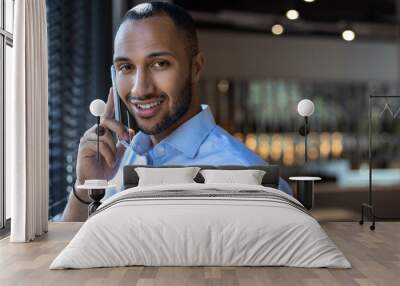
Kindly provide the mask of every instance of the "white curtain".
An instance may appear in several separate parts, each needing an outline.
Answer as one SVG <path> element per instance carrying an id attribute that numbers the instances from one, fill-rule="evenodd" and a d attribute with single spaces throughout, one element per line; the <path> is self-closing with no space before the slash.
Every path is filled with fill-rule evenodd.
<path id="1" fill-rule="evenodd" d="M 13 95 L 6 97 L 6 187 L 11 189 L 11 200 L 12 204 L 11 217 L 11 231 L 10 242 L 26 242 L 30 241 L 46 232 L 48 228 L 48 113 L 48 67 L 47 44 L 47 28 L 45 0 L 16 0 L 15 4 L 13 54 L 14 66 L 12 87 Z"/>

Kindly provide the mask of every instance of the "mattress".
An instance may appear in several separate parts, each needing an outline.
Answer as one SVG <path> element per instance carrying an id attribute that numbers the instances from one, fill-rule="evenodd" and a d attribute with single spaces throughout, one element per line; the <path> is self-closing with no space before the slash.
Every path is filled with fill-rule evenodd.
<path id="1" fill-rule="evenodd" d="M 85 222 L 75 236 L 50 265 L 51 269 L 106 267 L 114 267 L 140 265 L 149 266 L 276 266 L 309 267 L 350 268 L 350 264 L 343 254 L 325 232 L 319 224 L 297 200 L 277 189 L 255 185 L 223 184 L 207 184 L 191 183 L 157 186 L 139 186 L 125 190 L 104 201 L 97 211 Z"/>

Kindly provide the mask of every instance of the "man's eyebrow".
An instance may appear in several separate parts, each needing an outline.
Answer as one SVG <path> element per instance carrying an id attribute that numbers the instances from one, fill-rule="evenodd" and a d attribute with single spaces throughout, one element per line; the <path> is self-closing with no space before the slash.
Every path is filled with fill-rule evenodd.
<path id="1" fill-rule="evenodd" d="M 154 52 L 147 55 L 146 57 L 151 58 L 153 58 L 161 56 L 169 56 L 176 57 L 176 56 L 173 52 L 165 51 L 162 51 L 158 52 Z M 122 56 L 118 56 L 113 59 L 114 62 L 127 62 L 131 61 L 131 59 L 127 57 Z"/>
<path id="2" fill-rule="evenodd" d="M 115 62 L 120 62 L 125 61 L 123 62 L 130 61 L 130 59 L 126 57 L 116 57 L 112 60 Z"/>
<path id="3" fill-rule="evenodd" d="M 146 56 L 152 58 L 162 56 L 169 56 L 176 57 L 174 53 L 173 52 L 165 51 L 161 51 L 159 52 L 155 52 L 151 53 L 148 55 Z"/>

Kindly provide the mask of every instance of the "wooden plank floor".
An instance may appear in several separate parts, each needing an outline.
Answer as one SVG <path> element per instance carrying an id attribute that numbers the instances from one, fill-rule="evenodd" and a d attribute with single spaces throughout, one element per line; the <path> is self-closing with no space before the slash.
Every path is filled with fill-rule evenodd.
<path id="1" fill-rule="evenodd" d="M 362 226 L 355 222 L 330 222 L 321 224 L 332 239 L 344 253 L 352 264 L 353 268 L 348 270 L 336 269 L 314 269 L 279 267 L 129 267 L 74 270 L 48 270 L 49 264 L 74 235 L 81 225 L 80 223 L 50 223 L 49 233 L 41 238 L 31 243 L 25 244 L 9 243 L 8 237 L 0 241 L 0 285 L 4 286 L 31 285 L 73 286 L 90 285 L 131 285 L 143 286 L 164 285 L 168 286 L 191 285 L 225 285 L 230 286 L 241 285 L 245 286 L 278 285 L 363 285 L 380 285 L 385 286 L 400 285 L 400 222 L 385 222 L 377 223 L 377 229 L 373 232 L 368 229 L 369 224 Z"/>

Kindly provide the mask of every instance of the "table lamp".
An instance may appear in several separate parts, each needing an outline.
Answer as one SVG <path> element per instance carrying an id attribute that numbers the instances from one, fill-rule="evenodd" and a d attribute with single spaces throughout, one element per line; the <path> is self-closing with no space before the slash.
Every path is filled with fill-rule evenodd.
<path id="1" fill-rule="evenodd" d="M 90 180 L 85 180 L 84 185 L 77 187 L 87 189 L 89 190 L 88 195 L 92 201 L 89 205 L 88 210 L 89 216 L 96 211 L 96 210 L 101 204 L 101 200 L 105 194 L 105 188 L 110 186 L 106 180 L 101 180 L 94 179 Z M 92 115 L 96 117 L 97 124 L 96 128 L 97 140 L 97 164 L 101 163 L 100 162 L 99 141 L 100 143 L 99 137 L 105 134 L 105 128 L 100 125 L 100 117 L 104 115 L 106 110 L 106 105 L 104 101 L 99 99 L 94 99 L 91 103 L 89 108 Z"/>
<path id="2" fill-rule="evenodd" d="M 314 182 L 322 179 L 318 177 L 300 176 L 298 177 L 290 177 L 289 180 L 296 181 L 297 185 L 297 193 L 296 198 L 309 210 L 313 209 L 314 202 Z M 314 105 L 312 101 L 308 99 L 303 99 L 298 103 L 297 110 L 300 116 L 304 117 L 305 125 L 300 128 L 299 133 L 305 137 L 305 162 L 309 161 L 308 160 L 307 143 L 307 136 L 309 132 L 308 117 L 314 113 Z"/>
<path id="3" fill-rule="evenodd" d="M 297 109 L 298 113 L 305 119 L 304 131 L 302 126 L 299 131 L 301 135 L 305 136 L 305 162 L 307 162 L 308 161 L 307 156 L 308 158 L 307 149 L 307 136 L 309 132 L 308 119 L 308 117 L 312 115 L 314 112 L 314 104 L 311 100 L 307 99 L 302 99 L 298 104 Z"/>
<path id="4" fill-rule="evenodd" d="M 96 99 L 91 102 L 91 103 L 89 108 L 92 115 L 96 117 L 97 121 L 96 133 L 97 135 L 97 163 L 99 163 L 99 155 L 100 157 L 99 150 L 99 137 L 103 135 L 104 135 L 105 131 L 103 127 L 101 126 L 100 125 L 100 117 L 103 116 L 106 110 L 106 105 L 104 101 L 100 99 Z"/>

